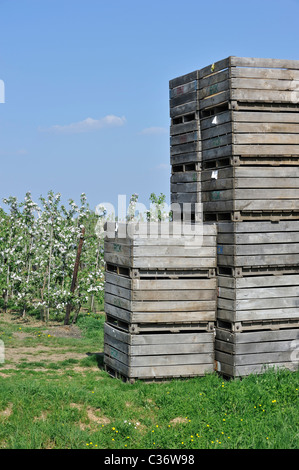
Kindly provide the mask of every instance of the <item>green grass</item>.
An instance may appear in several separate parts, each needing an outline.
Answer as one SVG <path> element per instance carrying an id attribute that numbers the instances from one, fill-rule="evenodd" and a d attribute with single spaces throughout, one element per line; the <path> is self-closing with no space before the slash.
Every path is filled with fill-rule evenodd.
<path id="1" fill-rule="evenodd" d="M 17 449 L 91 449 L 275 449 L 297 449 L 299 444 L 298 433 L 298 383 L 299 373 L 269 370 L 262 375 L 252 375 L 242 379 L 224 380 L 217 373 L 187 380 L 174 380 L 157 383 L 145 383 L 141 381 L 131 384 L 110 377 L 102 368 L 103 334 L 103 315 L 85 315 L 78 318 L 78 326 L 82 334 L 82 338 L 64 338 L 49 336 L 45 332 L 49 328 L 41 325 L 22 324 L 15 319 L 2 321 L 0 316 L 0 337 L 7 348 L 14 349 L 17 355 L 19 348 L 45 348 L 44 359 L 40 360 L 37 354 L 22 361 L 4 363 L 0 369 L 0 448 Z M 53 354 L 63 351 L 72 352 L 77 358 L 68 357 L 53 361 Z M 21 338 L 17 333 L 21 331 L 27 333 Z"/>

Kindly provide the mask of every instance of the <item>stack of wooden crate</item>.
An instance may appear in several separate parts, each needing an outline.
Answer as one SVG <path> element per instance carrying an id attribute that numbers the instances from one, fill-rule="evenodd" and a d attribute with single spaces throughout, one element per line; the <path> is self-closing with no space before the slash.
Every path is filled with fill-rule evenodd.
<path id="1" fill-rule="evenodd" d="M 196 204 L 201 202 L 200 198 L 201 184 L 200 172 L 201 168 L 201 145 L 198 94 L 198 74 L 196 70 L 195 72 L 170 80 L 170 115 L 171 119 L 170 134 L 170 150 L 171 172 L 170 182 L 171 188 L 171 203 L 179 204 L 182 215 L 183 204 L 190 204 L 190 208 L 193 216 L 198 211 Z"/>
<path id="2" fill-rule="evenodd" d="M 105 291 L 105 309 L 106 315 L 104 345 L 104 361 L 106 370 L 112 375 L 122 377 L 128 380 L 198 376 L 214 370 L 214 341 L 217 299 L 216 288 L 216 224 L 205 224 L 203 232 L 178 237 L 178 231 L 174 230 L 174 223 L 163 222 L 155 225 L 160 232 L 150 233 L 150 224 L 130 224 L 130 234 L 123 236 L 117 231 L 105 239 L 105 262 L 106 268 Z"/>
<path id="3" fill-rule="evenodd" d="M 197 71 L 197 108 L 200 116 L 201 174 L 201 199 L 203 206 L 203 221 L 217 221 L 218 235 L 218 253 L 217 266 L 219 287 L 215 351 L 218 369 L 224 374 L 230 376 L 242 375 L 262 371 L 266 364 L 296 369 L 299 365 L 291 359 L 299 333 L 299 181 L 299 61 L 230 57 Z"/>

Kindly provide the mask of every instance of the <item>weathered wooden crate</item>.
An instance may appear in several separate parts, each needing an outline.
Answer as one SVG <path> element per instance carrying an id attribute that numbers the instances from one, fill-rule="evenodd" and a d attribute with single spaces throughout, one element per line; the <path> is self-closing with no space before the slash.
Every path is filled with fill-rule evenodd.
<path id="1" fill-rule="evenodd" d="M 200 329 L 210 329 L 209 322 L 215 322 L 216 318 L 217 294 L 217 277 L 204 278 L 200 272 L 199 277 L 189 277 L 187 272 L 185 278 L 171 275 L 156 278 L 154 271 L 151 276 L 134 279 L 117 274 L 105 272 L 105 311 L 110 323 L 118 320 L 118 325 L 130 331 L 147 328 L 152 330 L 157 329 L 161 330 L 161 325 L 168 325 L 168 329 L 188 327 L 190 324 Z M 129 325 L 135 325 L 130 330 Z"/>
<path id="2" fill-rule="evenodd" d="M 200 170 L 198 166 L 200 164 L 185 164 L 181 165 L 172 165 L 172 173 L 170 179 L 170 186 L 171 202 L 172 204 L 176 203 L 181 204 L 188 203 L 192 204 L 197 203 L 201 203 L 201 175 Z"/>
<path id="3" fill-rule="evenodd" d="M 285 105 L 288 109 L 298 109 L 299 99 L 299 61 L 295 60 L 290 60 L 255 58 L 243 58 L 231 56 L 201 69 L 197 73 L 200 105 L 200 110 L 206 110 L 226 103 L 230 104 L 232 109 L 248 108 L 248 104 L 263 109 L 266 104 L 270 105 L 273 103 Z"/>
<path id="4" fill-rule="evenodd" d="M 216 328 L 215 351 L 216 370 L 221 374 L 232 377 L 241 376 L 246 376 L 252 373 L 262 373 L 269 367 L 273 368 L 288 369 L 292 371 L 298 370 L 298 360 L 299 328 L 291 329 L 268 330 L 247 332 L 234 333 L 221 328 Z"/>
<path id="5" fill-rule="evenodd" d="M 110 232 L 105 239 L 104 244 L 104 259 L 106 263 L 122 266 L 133 269 L 195 269 L 195 270 L 216 268 L 216 237 L 217 229 L 215 224 L 209 224 L 195 225 L 180 223 L 169 222 L 152 223 L 123 224 L 124 231 Z"/>
<path id="6" fill-rule="evenodd" d="M 222 321 L 231 323 L 238 322 L 245 322 L 258 323 L 262 321 L 275 322 L 295 321 L 299 321 L 299 274 L 284 274 L 278 271 L 275 275 L 262 275 L 248 276 L 237 278 L 232 276 L 218 275 L 218 290 L 217 321 Z"/>
<path id="7" fill-rule="evenodd" d="M 113 376 L 120 377 L 130 380 L 141 379 L 160 379 L 176 377 L 183 377 L 200 376 L 214 371 L 214 332 L 206 332 L 151 334 L 133 334 L 127 333 L 106 323 L 104 326 L 104 362 L 106 370 Z"/>
<path id="8" fill-rule="evenodd" d="M 278 271 L 299 273 L 299 221 L 295 221 L 265 222 L 258 221 L 244 222 L 219 222 L 217 227 L 218 231 L 217 240 L 217 261 L 218 273 L 228 273 L 237 276 L 252 274 L 265 274 L 274 273 Z"/>
<path id="9" fill-rule="evenodd" d="M 298 163 L 299 151 L 299 125 L 298 112 L 281 112 L 279 107 L 264 112 L 252 110 L 248 111 L 243 111 L 225 110 L 216 115 L 209 116 L 201 119 L 200 127 L 201 129 L 201 140 L 202 158 L 204 162 L 226 157 L 237 156 L 248 162 L 256 160 L 264 163 L 271 162 L 276 163 L 281 156 L 281 165 L 285 162 L 293 161 Z"/>
<path id="10" fill-rule="evenodd" d="M 236 167 L 231 167 L 205 170 L 201 172 L 202 182 L 202 196 L 203 210 L 204 214 L 208 214 L 208 218 L 217 217 L 218 213 L 222 218 L 224 214 L 230 215 L 231 220 L 249 220 L 253 218 L 268 220 L 279 219 L 299 219 L 299 173 L 292 167 L 248 166 L 242 166 Z"/>

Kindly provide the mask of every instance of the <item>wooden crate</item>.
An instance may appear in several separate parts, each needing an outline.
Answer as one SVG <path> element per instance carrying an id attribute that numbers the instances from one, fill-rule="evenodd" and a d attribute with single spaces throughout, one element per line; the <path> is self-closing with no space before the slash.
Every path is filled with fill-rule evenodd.
<path id="1" fill-rule="evenodd" d="M 232 56 L 207 66 L 197 72 L 200 106 L 200 110 L 207 110 L 225 103 L 230 104 L 232 109 L 248 109 L 248 104 L 260 109 L 264 109 L 265 105 L 280 104 L 288 109 L 298 109 L 299 99 L 299 61 L 293 60 L 268 59 L 258 58 L 242 58 Z"/>
<path id="2" fill-rule="evenodd" d="M 291 329 L 268 330 L 247 332 L 233 333 L 221 328 L 216 328 L 215 349 L 216 370 L 225 376 L 235 377 L 238 376 L 247 376 L 252 373 L 263 373 L 266 368 L 272 367 L 294 371 L 298 370 L 298 357 L 296 361 L 296 349 L 298 349 L 299 339 L 299 328 Z"/>
<path id="3" fill-rule="evenodd" d="M 226 272 L 236 275 L 252 272 L 254 275 L 257 271 L 259 274 L 263 273 L 275 272 L 279 269 L 286 271 L 299 273 L 299 221 L 290 221 L 270 222 L 253 221 L 249 222 L 218 222 L 217 251 L 217 264 L 219 273 Z M 232 268 L 229 272 L 227 268 Z"/>
<path id="4" fill-rule="evenodd" d="M 202 194 L 203 212 L 210 217 L 225 214 L 230 215 L 232 220 L 243 220 L 255 218 L 261 218 L 265 220 L 281 219 L 299 219 L 299 173 L 292 167 L 248 166 L 234 166 L 232 167 L 204 170 L 201 172 L 202 182 Z"/>
<path id="5" fill-rule="evenodd" d="M 228 322 L 250 322 L 273 321 L 282 323 L 289 320 L 295 321 L 299 321 L 299 274 L 279 274 L 277 271 L 276 275 L 263 275 L 247 276 L 238 278 L 230 276 L 218 275 L 218 289 L 217 320 Z"/>
<path id="6" fill-rule="evenodd" d="M 126 333 L 106 323 L 104 326 L 104 362 L 106 370 L 115 376 L 119 376 L 129 380 L 140 379 L 160 379 L 176 377 L 183 377 L 200 376 L 208 373 L 212 373 L 214 369 L 214 332 L 206 332 L 151 334 L 132 334 Z"/>
<path id="7" fill-rule="evenodd" d="M 248 161 L 253 161 L 257 158 L 265 162 L 270 161 L 277 161 L 277 157 L 282 157 L 286 160 L 294 159 L 298 164 L 299 148 L 299 125 L 298 112 L 281 112 L 280 107 L 274 108 L 269 111 L 256 111 L 253 109 L 249 111 L 243 111 L 225 110 L 215 115 L 209 116 L 201 119 L 200 125 L 201 131 L 201 141 L 202 157 L 203 161 L 213 160 L 233 156 L 239 156 Z"/>
<path id="8" fill-rule="evenodd" d="M 188 328 L 190 323 L 199 328 L 209 328 L 208 323 L 216 321 L 217 289 L 217 277 L 203 277 L 201 272 L 197 278 L 193 270 L 193 277 L 190 279 L 188 271 L 185 278 L 178 275 L 172 275 L 156 277 L 154 272 L 148 273 L 153 275 L 134 279 L 115 273 L 105 272 L 105 311 L 110 323 L 116 319 L 129 330 L 128 325 L 145 325 L 152 330 L 158 325 L 167 324 L 170 329 L 185 324 Z M 132 330 L 136 332 L 136 327 Z"/>
<path id="9" fill-rule="evenodd" d="M 216 236 L 217 230 L 215 224 L 209 224 L 195 225 L 180 223 L 165 222 L 157 223 L 149 223 L 123 224 L 124 232 L 120 230 L 116 232 L 110 231 L 104 242 L 104 259 L 106 263 L 132 268 L 143 269 L 195 269 L 195 270 L 216 268 Z"/>

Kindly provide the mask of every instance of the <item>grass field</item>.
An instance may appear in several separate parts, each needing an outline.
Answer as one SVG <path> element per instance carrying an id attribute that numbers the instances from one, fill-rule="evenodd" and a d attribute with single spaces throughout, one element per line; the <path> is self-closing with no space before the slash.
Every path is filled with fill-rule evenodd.
<path id="1" fill-rule="evenodd" d="M 5 349 L 5 360 L 0 366 L 0 448 L 5 449 L 264 449 L 298 449 L 299 443 L 298 429 L 299 415 L 298 399 L 299 373 L 269 370 L 261 375 L 253 375 L 243 379 L 225 380 L 216 374 L 184 380 L 175 380 L 153 383 L 138 382 L 131 384 L 110 377 L 103 369 L 103 314 L 85 314 L 80 316 L 75 326 L 67 327 L 52 321 L 47 326 L 32 318 L 23 321 L 17 315 L 1 313 L 0 318 L 0 338 Z"/>

